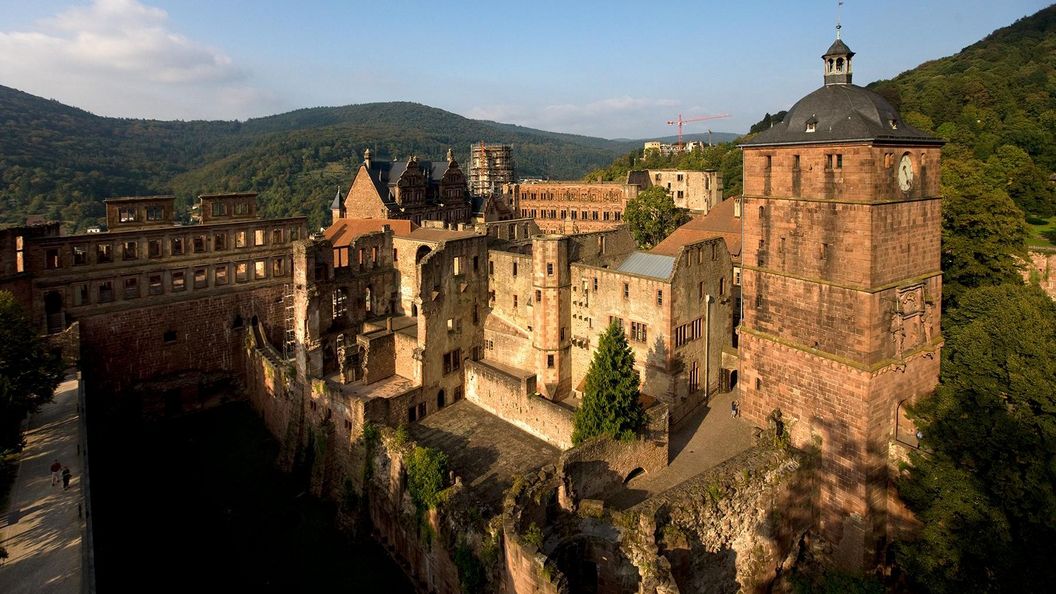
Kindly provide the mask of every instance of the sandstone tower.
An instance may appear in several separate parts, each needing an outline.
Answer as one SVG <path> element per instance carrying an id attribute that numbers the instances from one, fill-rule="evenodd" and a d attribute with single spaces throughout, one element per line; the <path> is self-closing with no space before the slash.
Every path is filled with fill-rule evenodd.
<path id="1" fill-rule="evenodd" d="M 536 369 L 540 371 L 538 391 L 551 400 L 560 400 L 569 395 L 571 388 L 571 343 L 569 242 L 567 237 L 559 235 L 541 235 L 533 238 L 532 254 L 533 316 L 533 347 Z"/>
<path id="2" fill-rule="evenodd" d="M 783 121 L 744 143 L 743 320 L 740 327 L 742 409 L 745 416 L 762 425 L 777 410 L 797 446 L 820 445 L 819 500 L 821 533 L 836 546 L 837 558 L 846 565 L 872 565 L 889 539 L 898 509 L 890 483 L 890 463 L 899 430 L 906 427 L 902 414 L 905 403 L 934 389 L 938 379 L 941 339 L 939 322 L 941 297 L 939 163 L 942 142 L 909 126 L 884 98 L 851 83 L 854 52 L 838 37 L 823 56 L 824 86 L 796 102 Z"/>

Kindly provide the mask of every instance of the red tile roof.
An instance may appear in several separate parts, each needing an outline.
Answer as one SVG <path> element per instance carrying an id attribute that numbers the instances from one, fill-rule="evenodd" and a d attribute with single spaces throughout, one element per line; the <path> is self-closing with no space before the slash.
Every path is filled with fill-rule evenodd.
<path id="1" fill-rule="evenodd" d="M 324 237 L 329 240 L 336 246 L 348 246 L 358 237 L 368 233 L 381 231 L 384 226 L 388 225 L 396 236 L 409 236 L 414 230 L 418 229 L 418 225 L 409 220 L 381 219 L 364 219 L 344 218 L 337 220 L 328 228 L 324 232 Z"/>
<path id="2" fill-rule="evenodd" d="M 672 256 L 676 256 L 681 248 L 687 245 L 714 238 L 723 238 L 734 262 L 739 262 L 741 250 L 741 219 L 734 216 L 734 207 L 739 197 L 731 197 L 719 203 L 705 215 L 694 216 L 691 221 L 681 226 L 650 251 L 650 253 Z"/>

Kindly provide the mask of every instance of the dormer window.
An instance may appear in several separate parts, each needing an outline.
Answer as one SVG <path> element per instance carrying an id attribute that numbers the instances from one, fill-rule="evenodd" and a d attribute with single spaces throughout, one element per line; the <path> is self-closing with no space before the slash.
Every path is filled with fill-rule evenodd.
<path id="1" fill-rule="evenodd" d="M 889 124 L 891 129 L 897 129 L 898 127 L 898 123 L 896 119 L 893 118 L 889 120 Z"/>
<path id="2" fill-rule="evenodd" d="M 809 118 L 808 118 L 805 124 L 805 133 L 812 133 L 816 132 L 816 128 L 818 121 L 813 115 Z"/>

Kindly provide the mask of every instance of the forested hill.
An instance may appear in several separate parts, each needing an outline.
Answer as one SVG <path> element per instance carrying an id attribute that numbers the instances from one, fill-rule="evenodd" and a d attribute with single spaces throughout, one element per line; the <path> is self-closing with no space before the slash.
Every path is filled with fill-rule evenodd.
<path id="1" fill-rule="evenodd" d="M 927 62 L 892 79 L 873 83 L 868 87 L 884 96 L 898 108 L 907 122 L 946 139 L 949 143 L 944 150 L 944 169 L 957 172 L 963 167 L 985 171 L 985 178 L 1008 193 L 1024 211 L 1045 217 L 1056 214 L 1056 198 L 1048 181 L 1056 166 L 1056 6 L 1050 6 L 992 34 L 952 56 Z M 944 180 L 957 181 L 945 175 Z"/>
<path id="2" fill-rule="evenodd" d="M 514 144 L 519 175 L 575 178 L 631 148 L 627 142 L 549 132 L 467 118 L 419 104 L 399 102 L 305 109 L 246 121 L 162 121 L 103 117 L 0 85 L 0 224 L 21 222 L 31 213 L 66 222 L 78 230 L 101 221 L 103 198 L 125 195 L 175 193 L 184 207 L 199 193 L 227 191 L 257 191 L 264 211 L 270 215 L 308 214 L 313 225 L 320 224 L 338 184 L 346 187 L 365 147 L 374 150 L 377 158 L 404 158 L 414 153 L 424 159 L 442 159 L 450 146 L 461 163 L 467 161 L 470 145 L 480 141 Z"/>

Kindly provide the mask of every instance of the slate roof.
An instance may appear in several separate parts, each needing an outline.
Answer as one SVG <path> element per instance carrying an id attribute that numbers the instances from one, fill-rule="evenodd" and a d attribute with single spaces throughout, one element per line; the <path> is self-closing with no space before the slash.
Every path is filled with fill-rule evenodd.
<path id="1" fill-rule="evenodd" d="M 330 207 L 332 211 L 333 210 L 340 210 L 343 206 L 343 200 L 341 191 L 340 186 L 337 190 L 336 195 Z"/>
<path id="2" fill-rule="evenodd" d="M 873 141 L 940 145 L 944 142 L 906 124 L 896 110 L 881 96 L 867 89 L 851 84 L 834 84 L 822 87 L 804 97 L 791 108 L 783 120 L 745 142 L 740 146 L 755 146 L 828 143 L 844 141 Z M 816 132 L 806 132 L 806 125 L 809 118 L 817 118 Z"/>
<path id="3" fill-rule="evenodd" d="M 840 39 L 836 39 L 823 56 L 826 56 L 836 54 L 845 54 L 851 56 L 855 53 Z"/>
<path id="4" fill-rule="evenodd" d="M 651 185 L 650 180 L 649 171 L 645 170 L 633 170 L 628 172 L 627 181 L 627 185 L 637 185 L 644 189 Z"/>
<path id="5" fill-rule="evenodd" d="M 655 278 L 661 280 L 668 280 L 672 273 L 675 262 L 675 257 L 636 251 L 630 254 L 620 265 L 617 270 L 622 272 Z"/>

